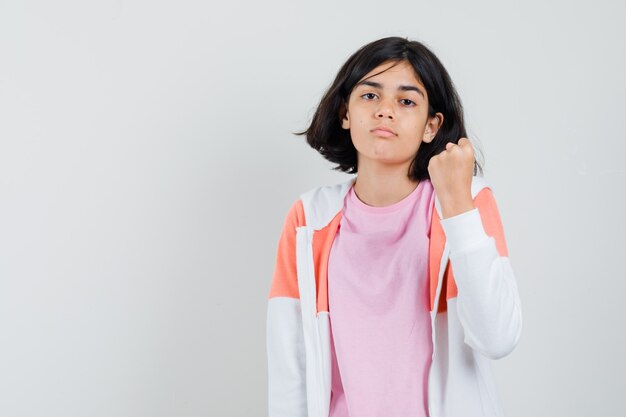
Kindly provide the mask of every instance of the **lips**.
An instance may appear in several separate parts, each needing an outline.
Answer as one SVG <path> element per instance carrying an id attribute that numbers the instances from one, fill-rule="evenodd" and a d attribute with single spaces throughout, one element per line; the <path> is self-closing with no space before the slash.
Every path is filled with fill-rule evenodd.
<path id="1" fill-rule="evenodd" d="M 378 136 L 387 137 L 397 136 L 396 135 L 396 134 L 393 130 L 388 127 L 381 125 L 382 126 L 378 126 L 371 130 L 371 132 Z"/>

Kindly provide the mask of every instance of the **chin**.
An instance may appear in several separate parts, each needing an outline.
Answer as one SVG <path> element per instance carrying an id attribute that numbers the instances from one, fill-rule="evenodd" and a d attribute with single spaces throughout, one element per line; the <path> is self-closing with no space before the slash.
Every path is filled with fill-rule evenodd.
<path id="1" fill-rule="evenodd" d="M 408 151 L 405 149 L 400 149 L 392 143 L 386 140 L 383 140 L 365 147 L 365 152 L 363 152 L 363 147 L 357 149 L 359 159 L 367 160 L 373 162 L 383 164 L 395 165 L 409 163 L 413 160 L 416 154 L 417 150 L 413 151 Z"/>

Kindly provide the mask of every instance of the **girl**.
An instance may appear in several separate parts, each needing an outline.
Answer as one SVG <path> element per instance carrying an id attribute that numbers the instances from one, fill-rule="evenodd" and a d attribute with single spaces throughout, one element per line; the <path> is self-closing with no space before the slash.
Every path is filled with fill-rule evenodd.
<path id="1" fill-rule="evenodd" d="M 500 217 L 491 191 L 476 173 L 480 171 L 465 130 L 461 103 L 445 68 L 431 51 L 418 42 L 392 36 L 365 45 L 347 60 L 321 101 L 306 134 L 307 142 L 340 170 L 358 175 L 338 185 L 318 187 L 301 195 L 289 210 L 279 242 L 267 313 L 267 343 L 270 417 L 396 417 L 501 416 L 489 361 L 510 354 L 520 337 L 522 320 L 518 292 L 509 260 Z"/>

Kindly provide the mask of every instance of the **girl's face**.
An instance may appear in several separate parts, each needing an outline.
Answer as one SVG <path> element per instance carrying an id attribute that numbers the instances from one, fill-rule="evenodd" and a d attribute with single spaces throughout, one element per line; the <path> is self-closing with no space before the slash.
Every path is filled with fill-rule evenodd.
<path id="1" fill-rule="evenodd" d="M 354 87 L 349 97 L 346 114 L 342 121 L 342 128 L 350 130 L 352 141 L 357 151 L 359 170 L 366 164 L 407 165 L 407 169 L 414 158 L 422 142 L 431 142 L 443 121 L 443 115 L 439 112 L 433 118 L 428 118 L 428 98 L 425 87 L 419 82 L 411 65 L 407 61 L 383 63 L 364 76 Z"/>

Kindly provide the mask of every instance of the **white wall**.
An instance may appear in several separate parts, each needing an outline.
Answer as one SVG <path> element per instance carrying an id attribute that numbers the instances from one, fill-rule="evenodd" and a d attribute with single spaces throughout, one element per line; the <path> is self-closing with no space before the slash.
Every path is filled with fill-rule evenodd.
<path id="1" fill-rule="evenodd" d="M 0 2 L 0 416 L 238 416 L 266 414 L 265 309 L 279 233 L 288 208 L 303 190 L 347 179 L 291 132 L 305 127 L 320 96 L 346 58 L 360 46 L 382 36 L 399 35 L 426 42 L 447 66 L 465 105 L 470 137 L 480 142 L 486 158 L 486 174 L 498 201 L 524 306 L 525 334 L 514 354 L 493 364 L 507 416 L 614 415 L 619 412 L 626 379 L 624 316 L 621 305 L 625 274 L 619 267 L 625 253 L 624 128 L 626 56 L 622 1 L 431 2 L 317 1 L 216 2 L 194 1 L 4 1 Z"/>

